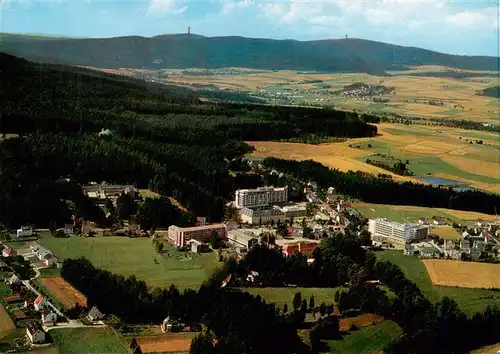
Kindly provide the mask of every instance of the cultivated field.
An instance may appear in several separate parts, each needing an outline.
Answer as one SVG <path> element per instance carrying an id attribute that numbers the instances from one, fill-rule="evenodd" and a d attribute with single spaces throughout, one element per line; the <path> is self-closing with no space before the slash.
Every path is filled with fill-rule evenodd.
<path id="1" fill-rule="evenodd" d="M 494 264 L 445 260 L 431 259 L 426 259 L 423 262 L 429 274 L 433 284 L 445 286 L 455 286 L 469 288 L 495 288 L 500 289 L 500 264 Z"/>
<path id="2" fill-rule="evenodd" d="M 0 338 L 2 338 L 9 334 L 16 328 L 15 325 L 11 319 L 9 315 L 5 309 L 1 304 L 0 306 Z"/>
<path id="3" fill-rule="evenodd" d="M 499 343 L 488 346 L 487 346 L 471 351 L 470 354 L 494 354 L 499 352 L 500 350 L 500 343 Z"/>
<path id="4" fill-rule="evenodd" d="M 367 110 L 378 112 L 390 112 L 407 115 L 448 119 L 462 119 L 498 123 L 497 101 L 493 98 L 476 95 L 478 91 L 497 84 L 497 72 L 467 72 L 478 75 L 465 78 L 434 77 L 436 72 L 444 72 L 449 68 L 424 66 L 414 68 L 410 71 L 392 72 L 390 77 L 382 77 L 361 73 L 299 73 L 295 71 L 264 71 L 234 75 L 210 75 L 204 76 L 184 74 L 178 70 L 168 70 L 168 77 L 157 77 L 158 81 L 186 85 L 214 85 L 219 87 L 258 93 L 263 90 L 267 93 L 290 92 L 294 97 L 294 102 L 300 104 L 320 103 L 348 109 Z M 335 95 L 331 94 L 347 85 L 360 82 L 373 85 L 382 85 L 395 88 L 395 94 L 381 96 L 390 102 L 379 103 Z M 134 69 L 121 69 L 113 71 L 120 74 L 131 75 Z M 408 76 L 413 73 L 427 73 L 428 76 Z M 311 80 L 322 80 L 319 84 L 306 82 Z M 429 104 L 436 100 L 438 104 Z"/>
<path id="5" fill-rule="evenodd" d="M 39 243 L 51 250 L 61 259 L 84 257 L 88 259 L 96 266 L 124 276 L 135 276 L 139 279 L 147 282 L 149 287 L 167 287 L 174 284 L 180 288 L 198 288 L 212 273 L 218 264 L 217 258 L 214 252 L 203 254 L 194 254 L 187 252 L 178 252 L 174 246 L 166 244 L 162 255 L 157 254 L 149 238 L 132 238 L 115 236 L 86 238 L 81 237 L 63 238 L 56 238 L 48 236 L 40 239 Z"/>
<path id="6" fill-rule="evenodd" d="M 447 296 L 455 300 L 463 311 L 469 315 L 473 315 L 474 313 L 484 311 L 487 305 L 492 305 L 500 306 L 500 292 L 491 290 L 441 286 L 433 285 L 426 268 L 421 259 L 410 256 L 404 256 L 401 251 L 383 251 L 376 254 L 378 259 L 389 261 L 399 266 L 407 277 L 417 285 L 430 302 L 438 302 L 442 297 Z"/>
<path id="7" fill-rule="evenodd" d="M 124 338 L 118 333 L 109 328 L 66 328 L 62 329 L 55 329 L 49 332 L 60 353 L 69 354 L 98 353 L 123 354 L 131 352 Z"/>
<path id="8" fill-rule="evenodd" d="M 191 342 L 197 333 L 193 332 L 187 332 L 183 333 L 169 333 L 153 335 L 143 335 L 136 337 L 137 340 L 141 348 L 142 353 L 181 353 L 188 352 L 190 347 Z"/>
<path id="9" fill-rule="evenodd" d="M 294 288 L 290 287 L 277 288 L 269 287 L 264 288 L 240 288 L 241 291 L 246 291 L 255 296 L 259 295 L 269 303 L 274 303 L 281 309 L 286 302 L 290 311 L 292 308 L 292 304 L 294 296 L 297 292 L 301 292 L 302 299 L 306 299 L 309 305 L 310 296 L 313 295 L 315 299 L 315 305 L 318 306 L 323 302 L 327 304 L 332 304 L 334 301 L 334 297 L 336 290 L 344 289 L 342 287 L 334 288 L 304 288 L 298 287 Z"/>
<path id="10" fill-rule="evenodd" d="M 430 233 L 436 235 L 441 238 L 445 240 L 451 240 L 455 241 L 459 240 L 461 236 L 459 232 L 457 230 L 452 227 L 431 227 L 430 229 Z"/>
<path id="11" fill-rule="evenodd" d="M 52 277 L 48 278 L 42 278 L 38 279 L 39 283 L 50 292 L 53 296 L 57 298 L 62 305 L 67 309 L 70 309 L 74 307 L 78 304 L 83 307 L 87 307 L 87 300 L 85 296 L 73 287 L 67 282 L 63 278 L 57 277 Z"/>
<path id="12" fill-rule="evenodd" d="M 351 332 L 339 340 L 330 340 L 326 341 L 329 347 L 328 353 L 351 354 L 374 354 L 378 353 L 388 344 L 398 337 L 402 332 L 399 326 L 394 321 L 383 321 L 383 322 L 370 326 L 362 328 L 356 331 Z"/>
<path id="13" fill-rule="evenodd" d="M 471 225 L 478 219 L 489 220 L 493 221 L 496 220 L 496 216 L 481 213 L 440 208 L 434 208 L 414 206 L 379 204 L 359 202 L 352 206 L 367 218 L 386 218 L 391 221 L 402 222 L 417 222 L 422 217 L 430 219 L 435 216 L 438 216 L 449 219 L 453 222 L 464 225 Z M 444 238 L 453 237 L 457 234 L 447 228 L 435 227 L 431 231 Z"/>
<path id="14" fill-rule="evenodd" d="M 430 175 L 459 181 L 471 187 L 492 192 L 500 193 L 500 135 L 484 132 L 473 132 L 443 127 L 411 126 L 392 124 L 377 124 L 379 135 L 372 138 L 351 139 L 342 143 L 329 143 L 316 145 L 282 142 L 248 142 L 256 149 L 250 156 L 255 157 L 277 157 L 298 160 L 315 160 L 331 168 L 335 168 L 341 171 L 361 171 L 377 175 L 381 173 L 390 174 L 394 180 L 424 183 L 418 177 L 426 177 Z M 366 163 L 366 159 L 385 160 L 387 156 L 409 162 L 407 168 L 415 175 L 410 177 L 396 175 L 386 170 Z M 483 144 L 476 144 L 477 139 L 483 140 Z"/>
<path id="15" fill-rule="evenodd" d="M 352 327 L 354 325 L 360 328 L 372 325 L 378 323 L 385 321 L 383 318 L 375 314 L 366 313 L 355 317 L 351 317 L 341 318 L 339 322 L 339 327 L 340 331 L 345 332 L 349 331 Z"/>

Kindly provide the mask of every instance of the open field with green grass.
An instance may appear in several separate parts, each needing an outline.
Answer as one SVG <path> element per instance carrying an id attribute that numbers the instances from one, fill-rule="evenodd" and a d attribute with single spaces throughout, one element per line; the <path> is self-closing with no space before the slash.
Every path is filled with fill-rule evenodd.
<path id="1" fill-rule="evenodd" d="M 487 290 L 483 289 L 475 289 L 454 287 L 434 286 L 429 276 L 426 268 L 421 259 L 413 256 L 406 256 L 400 251 L 383 251 L 376 253 L 377 259 L 382 260 L 389 261 L 394 264 L 399 266 L 403 271 L 408 279 L 416 283 L 416 284 L 429 301 L 434 302 L 439 301 L 442 297 L 447 296 L 455 300 L 463 311 L 470 316 L 477 312 L 483 312 L 487 305 L 493 305 L 500 306 L 500 291 Z"/>
<path id="2" fill-rule="evenodd" d="M 265 288 L 238 288 L 242 291 L 246 291 L 255 296 L 260 295 L 268 303 L 274 303 L 281 309 L 286 302 L 290 310 L 292 307 L 292 303 L 295 293 L 300 292 L 303 299 L 307 299 L 308 305 L 311 295 L 314 295 L 316 306 L 319 306 L 323 301 L 327 304 L 332 304 L 334 301 L 334 297 L 336 290 L 342 290 L 342 287 L 332 288 L 310 288 L 294 287 L 278 288 L 269 287 Z"/>
<path id="3" fill-rule="evenodd" d="M 388 344 L 398 337 L 402 332 L 399 326 L 394 321 L 383 321 L 383 322 L 354 331 L 351 332 L 338 340 L 330 340 L 326 341 L 329 347 L 329 351 L 326 353 L 353 354 L 374 354 L 378 353 Z"/>
<path id="4" fill-rule="evenodd" d="M 40 239 L 39 243 L 51 250 L 60 259 L 86 257 L 97 267 L 106 269 L 112 272 L 126 276 L 135 276 L 139 279 L 147 282 L 149 287 L 168 287 L 171 283 L 181 288 L 198 288 L 212 273 L 218 264 L 215 253 L 197 254 L 177 251 L 176 247 L 166 244 L 162 255 L 157 254 L 152 243 L 149 238 L 132 238 L 115 236 L 87 238 L 80 237 L 64 238 L 56 238 L 49 236 Z"/>
<path id="5" fill-rule="evenodd" d="M 69 354 L 98 353 L 121 354 L 130 353 L 129 348 L 124 338 L 118 333 L 109 328 L 66 328 L 62 329 L 53 329 L 50 333 L 60 353 Z"/>

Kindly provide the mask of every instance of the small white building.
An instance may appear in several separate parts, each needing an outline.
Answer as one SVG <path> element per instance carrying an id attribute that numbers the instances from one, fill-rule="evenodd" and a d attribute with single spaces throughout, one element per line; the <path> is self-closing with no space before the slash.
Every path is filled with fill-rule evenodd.
<path id="1" fill-rule="evenodd" d="M 16 234 L 17 237 L 21 237 L 30 236 L 34 235 L 34 230 L 30 227 L 23 226 L 19 229 L 17 229 Z"/>
<path id="2" fill-rule="evenodd" d="M 42 317 L 41 317 L 43 325 L 46 326 L 48 326 L 55 325 L 57 321 L 57 314 L 49 310 L 46 310 L 42 312 Z"/>
<path id="3" fill-rule="evenodd" d="M 26 329 L 29 340 L 34 344 L 41 344 L 45 342 L 46 340 L 46 334 L 41 326 L 38 322 L 34 321 L 28 323 Z"/>
<path id="4" fill-rule="evenodd" d="M 96 321 L 100 320 L 104 318 L 104 314 L 101 312 L 99 310 L 96 306 L 93 306 L 89 312 L 87 316 L 87 318 L 91 321 Z"/>

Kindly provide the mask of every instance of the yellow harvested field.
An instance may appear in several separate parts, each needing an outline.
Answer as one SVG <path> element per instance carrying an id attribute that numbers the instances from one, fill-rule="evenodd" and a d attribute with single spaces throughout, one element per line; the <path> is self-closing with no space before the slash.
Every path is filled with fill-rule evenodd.
<path id="1" fill-rule="evenodd" d="M 478 349 L 471 351 L 470 354 L 494 354 L 500 352 L 500 343 L 499 343 L 488 346 L 482 347 Z"/>
<path id="2" fill-rule="evenodd" d="M 432 234 L 434 234 L 445 240 L 457 240 L 461 237 L 458 231 L 452 227 L 447 226 L 445 227 L 431 227 L 430 232 Z"/>
<path id="3" fill-rule="evenodd" d="M 321 163 L 331 168 L 335 168 L 345 172 L 350 171 L 362 171 L 367 173 L 376 174 L 383 173 L 392 175 L 394 180 L 404 181 L 413 180 L 413 178 L 400 176 L 378 167 L 370 165 L 356 159 L 358 157 L 365 156 L 367 152 L 352 148 L 342 143 L 325 144 L 315 145 L 298 143 L 278 142 L 271 142 L 266 141 L 262 142 L 246 142 L 255 148 L 252 157 L 276 157 L 301 161 L 310 159 Z"/>
<path id="4" fill-rule="evenodd" d="M 477 212 L 469 211 L 458 210 L 442 208 L 433 208 L 435 209 L 446 213 L 459 219 L 468 220 L 474 220 L 481 219 L 491 221 L 496 221 L 494 220 L 500 221 L 500 220 L 493 215 L 485 214 Z"/>
<path id="5" fill-rule="evenodd" d="M 466 172 L 470 171 L 476 174 L 494 178 L 500 178 L 500 164 L 496 163 L 475 160 L 470 158 L 463 157 L 455 155 L 444 155 L 440 156 L 441 160 L 454 166 Z M 498 182 L 500 183 L 500 179 Z"/>
<path id="6" fill-rule="evenodd" d="M 0 305 L 0 338 L 2 338 L 6 336 L 12 332 L 16 327 L 9 315 L 8 313 L 2 305 Z"/>
<path id="7" fill-rule="evenodd" d="M 500 288 L 500 264 L 481 263 L 433 259 L 425 259 L 423 261 L 433 284 L 443 286 L 454 286 L 470 288 Z"/>

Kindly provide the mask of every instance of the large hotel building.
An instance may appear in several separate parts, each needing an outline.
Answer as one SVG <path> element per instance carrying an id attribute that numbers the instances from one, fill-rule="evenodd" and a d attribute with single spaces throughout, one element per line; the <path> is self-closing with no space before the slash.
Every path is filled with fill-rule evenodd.
<path id="1" fill-rule="evenodd" d="M 413 224 L 403 224 L 395 222 L 391 222 L 384 219 L 369 219 L 369 230 L 372 234 L 372 238 L 376 241 L 380 241 L 387 239 L 396 243 L 404 244 L 422 240 L 427 238 L 429 233 L 429 227 L 425 225 Z"/>
<path id="2" fill-rule="evenodd" d="M 274 203 L 284 203 L 288 201 L 288 187 L 286 186 L 278 188 L 270 187 L 260 187 L 256 189 L 243 189 L 235 191 L 235 204 L 237 208 L 263 206 L 268 205 Z"/>
<path id="3" fill-rule="evenodd" d="M 209 225 L 190 227 L 180 227 L 173 225 L 168 228 L 168 239 L 175 245 L 181 247 L 185 246 L 187 242 L 192 239 L 198 241 L 206 243 L 210 242 L 212 232 L 216 233 L 218 237 L 222 239 L 227 237 L 227 230 L 225 224 L 213 224 Z"/>

